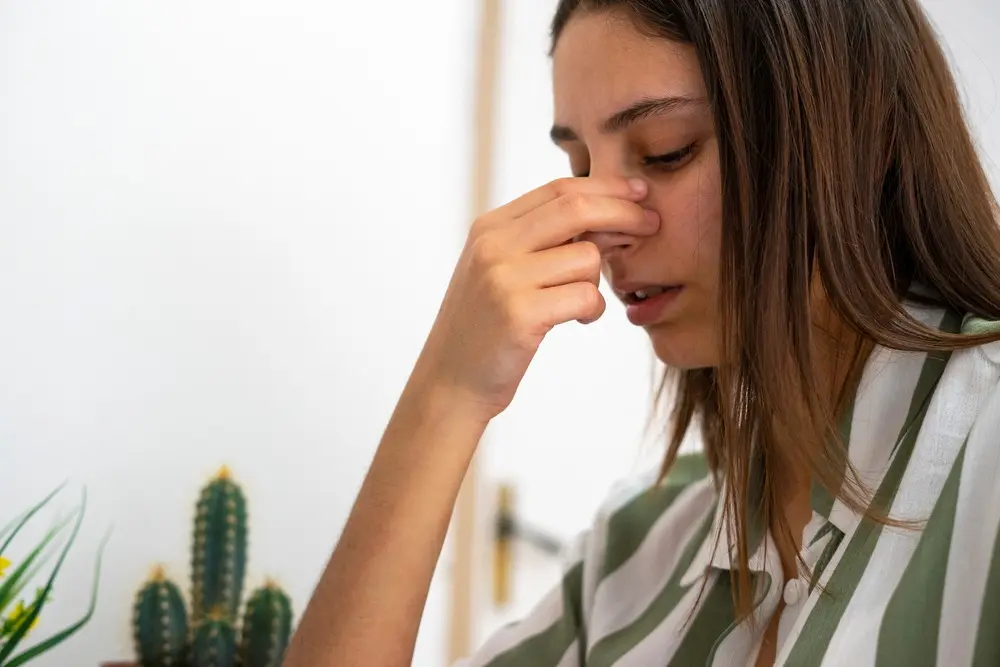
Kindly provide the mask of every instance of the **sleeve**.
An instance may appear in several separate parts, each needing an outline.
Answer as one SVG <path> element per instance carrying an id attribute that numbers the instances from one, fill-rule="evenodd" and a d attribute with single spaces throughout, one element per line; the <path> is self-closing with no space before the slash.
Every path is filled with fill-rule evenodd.
<path id="1" fill-rule="evenodd" d="M 594 536 L 592 529 L 578 535 L 563 556 L 561 581 L 547 592 L 525 617 L 498 630 L 471 656 L 454 663 L 452 667 L 583 667 L 583 655 L 586 650 L 585 595 L 585 570 Z"/>
<path id="2" fill-rule="evenodd" d="M 562 556 L 562 580 L 550 589 L 525 617 L 500 629 L 470 656 L 456 663 L 451 667 L 584 667 L 588 650 L 588 624 L 593 611 L 595 594 L 609 537 L 609 521 L 617 510 L 654 484 L 658 474 L 658 467 L 641 474 L 624 478 L 611 485 L 590 526 L 576 536 Z"/>

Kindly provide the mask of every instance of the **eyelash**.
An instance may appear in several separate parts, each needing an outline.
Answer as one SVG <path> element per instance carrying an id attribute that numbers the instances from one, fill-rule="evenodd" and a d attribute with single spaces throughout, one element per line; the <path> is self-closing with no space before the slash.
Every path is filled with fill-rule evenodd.
<path id="1" fill-rule="evenodd" d="M 643 163 L 647 166 L 659 166 L 671 168 L 675 166 L 690 155 L 694 149 L 694 144 L 690 144 L 684 148 L 670 153 L 658 156 L 651 156 L 643 158 Z"/>
<path id="2" fill-rule="evenodd" d="M 695 148 L 695 144 L 691 144 L 681 149 L 658 156 L 647 156 L 642 159 L 643 165 L 649 167 L 657 167 L 669 171 L 677 167 L 677 165 L 691 155 Z M 589 177 L 589 171 L 576 175 L 576 177 Z"/>

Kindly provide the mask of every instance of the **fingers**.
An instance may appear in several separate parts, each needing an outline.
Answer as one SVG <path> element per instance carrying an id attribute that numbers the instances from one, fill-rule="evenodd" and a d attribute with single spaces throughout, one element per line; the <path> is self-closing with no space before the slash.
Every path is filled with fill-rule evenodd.
<path id="1" fill-rule="evenodd" d="M 582 234 L 648 236 L 659 230 L 659 216 L 638 204 L 647 196 L 648 186 L 639 179 L 587 177 L 554 181 L 478 218 L 469 234 L 466 250 L 469 270 L 485 279 L 487 293 L 495 295 L 494 302 L 501 303 L 512 321 L 524 323 L 537 337 L 559 324 L 573 320 L 589 324 L 602 316 L 607 305 L 599 290 L 601 258 L 600 247 L 588 240 L 577 240 Z"/>
<path id="2" fill-rule="evenodd" d="M 659 217 L 656 212 L 645 208 L 634 202 L 608 196 L 577 194 L 573 193 L 551 201 L 511 223 L 510 232 L 514 238 L 513 243 L 518 250 L 532 252 L 561 245 L 586 232 L 648 236 L 653 234 L 659 229 Z"/>
<path id="3" fill-rule="evenodd" d="M 600 282 L 601 254 L 599 249 L 593 242 L 581 241 L 529 254 L 516 264 L 510 266 L 511 277 L 519 287 L 530 289 L 546 288 L 576 282 L 589 282 L 598 287 Z"/>
<path id="4" fill-rule="evenodd" d="M 605 299 L 596 286 L 589 282 L 575 282 L 526 293 L 524 298 L 528 300 L 525 307 L 533 313 L 533 320 L 547 330 L 564 323 L 576 320 L 582 323 L 590 323 L 600 318 L 606 309 Z"/>
<path id="5" fill-rule="evenodd" d="M 550 202 L 565 196 L 574 194 L 612 197 L 635 201 L 641 201 L 648 194 L 648 186 L 642 179 L 630 179 L 615 177 L 598 178 L 593 177 L 557 179 L 525 194 L 518 198 L 488 213 L 485 217 L 499 221 L 508 221 L 519 218 Z"/>

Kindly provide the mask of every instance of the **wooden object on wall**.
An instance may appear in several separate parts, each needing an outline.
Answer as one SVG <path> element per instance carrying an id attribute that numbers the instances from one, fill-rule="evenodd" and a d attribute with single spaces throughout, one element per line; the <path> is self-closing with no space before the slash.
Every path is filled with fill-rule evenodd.
<path id="1" fill-rule="evenodd" d="M 494 528 L 493 553 L 493 602 L 495 606 L 501 607 L 507 604 L 510 598 L 511 543 L 513 535 L 512 525 L 513 510 L 513 491 L 510 486 L 504 485 L 498 489 L 497 512 L 497 517 Z"/>
<path id="2" fill-rule="evenodd" d="M 503 608 L 510 600 L 513 565 L 513 546 L 515 542 L 525 543 L 541 553 L 553 557 L 558 557 L 564 553 L 566 545 L 562 539 L 536 527 L 520 518 L 516 509 L 513 488 L 508 485 L 500 485 L 497 492 L 496 513 L 493 524 L 493 549 L 492 556 L 493 578 L 493 603 L 496 608 Z"/>
<path id="3" fill-rule="evenodd" d="M 472 220 L 488 210 L 493 176 L 493 137 L 495 129 L 496 89 L 498 80 L 501 18 L 501 0 L 482 0 L 480 7 L 479 35 L 476 76 L 474 130 L 474 168 L 471 181 Z M 478 492 L 477 457 L 473 457 L 457 501 L 453 519 L 453 566 L 451 577 L 450 614 L 448 632 L 448 665 L 468 655 L 472 648 L 472 630 L 475 575 L 474 558 L 476 515 L 476 496 Z"/>

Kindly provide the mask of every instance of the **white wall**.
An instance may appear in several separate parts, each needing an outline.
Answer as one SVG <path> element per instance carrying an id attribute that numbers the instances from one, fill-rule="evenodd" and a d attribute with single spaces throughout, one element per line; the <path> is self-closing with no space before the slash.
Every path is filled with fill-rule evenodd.
<path id="1" fill-rule="evenodd" d="M 608 306 L 605 316 L 592 325 L 567 324 L 550 333 L 529 369 L 511 407 L 492 424 L 481 450 L 483 478 L 481 504 L 484 515 L 489 516 L 499 482 L 514 485 L 517 515 L 553 535 L 569 539 L 586 526 L 613 481 L 637 470 L 641 462 L 643 430 L 649 410 L 655 360 L 643 332 L 628 323 L 618 302 L 602 283 Z M 495 191 L 496 203 L 508 201 L 554 178 L 569 175 L 568 162 L 547 136 L 553 121 L 547 35 L 556 0 L 513 0 L 506 3 L 503 28 L 502 67 Z M 501 625 L 524 614 L 559 577 L 559 563 L 520 543 L 515 549 L 511 604 L 501 610 L 493 607 L 489 594 L 490 558 L 488 525 L 483 525 L 478 564 L 483 586 L 478 592 L 477 641 L 482 641 Z"/>
<path id="2" fill-rule="evenodd" d="M 83 610 L 96 542 L 113 522 L 97 616 L 83 633 L 38 665 L 89 664 L 130 654 L 129 614 L 132 594 L 155 561 L 186 583 L 191 507 L 199 486 L 223 462 L 229 463 L 251 499 L 250 585 L 271 573 L 287 586 L 300 612 L 344 522 L 378 438 L 435 313 L 466 226 L 475 6 L 467 0 L 359 3 L 174 0 L 170 2 L 10 0 L 0 5 L 0 433 L 6 477 L 0 485 L 1 515 L 9 515 L 65 478 L 90 489 L 91 510 L 38 636 L 74 619 Z M 564 537 L 584 528 L 610 483 L 639 467 L 654 364 L 643 338 L 611 303 L 606 317 L 590 327 L 568 325 L 549 336 L 510 410 L 492 426 L 481 454 L 485 501 L 500 480 L 516 484 L 522 516 Z M 507 0 L 495 204 L 568 171 L 546 136 L 551 117 L 546 33 L 554 0 Z M 996 122 L 999 8 L 993 0 L 929 0 L 964 74 L 972 117 L 991 156 L 1000 156 L 1000 123 Z M 553 562 L 521 549 L 511 607 L 494 611 L 488 599 L 487 513 L 483 514 L 476 640 L 525 611 L 557 577 Z M 443 664 L 447 559 L 425 615 L 415 665 L 432 667 Z"/>
<path id="3" fill-rule="evenodd" d="M 225 461 L 247 490 L 251 512 L 249 585 L 271 573 L 288 588 L 300 612 L 341 529 L 378 439 L 434 316 L 466 227 L 475 15 L 469 0 L 414 2 L 231 1 L 9 0 L 0 5 L 0 444 L 4 474 L 0 489 L 0 522 L 67 477 L 74 495 L 86 483 L 92 506 L 39 630 L 39 638 L 84 612 L 96 542 L 113 523 L 97 614 L 85 631 L 39 666 L 86 665 L 131 655 L 129 620 L 133 593 L 157 560 L 186 585 L 192 506 L 201 484 Z M 429 608 L 416 664 L 437 665 L 443 661 L 445 589 L 437 586 Z"/>
<path id="4" fill-rule="evenodd" d="M 588 525 L 597 506 L 616 479 L 656 461 L 656 430 L 644 435 L 642 430 L 650 408 L 650 375 L 658 366 L 650 359 L 645 336 L 632 328 L 608 292 L 609 309 L 600 322 L 586 327 L 574 324 L 552 332 L 527 375 L 513 406 L 496 422 L 483 449 L 484 505 L 494 501 L 493 488 L 500 482 L 514 483 L 519 500 L 518 514 L 552 533 L 571 536 Z M 503 202 L 545 181 L 568 174 L 568 163 L 546 138 L 552 117 L 547 31 L 556 0 L 510 0 L 505 25 L 503 90 L 498 162 L 497 199 Z M 1000 4 L 995 0 L 925 0 L 925 5 L 939 27 L 958 71 L 971 121 L 979 137 L 989 171 L 1000 192 L 1000 88 L 1000 48 L 995 37 L 1000 26 Z M 523 615 L 559 577 L 558 563 L 523 545 L 516 550 L 513 597 L 507 608 L 495 609 L 490 601 L 488 531 L 483 529 L 479 562 L 483 585 L 477 593 L 482 613 L 478 619 L 477 641 L 482 641 L 501 625 Z"/>

